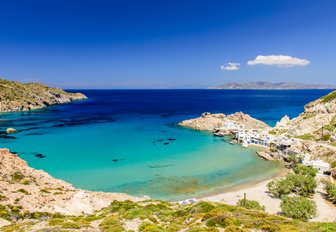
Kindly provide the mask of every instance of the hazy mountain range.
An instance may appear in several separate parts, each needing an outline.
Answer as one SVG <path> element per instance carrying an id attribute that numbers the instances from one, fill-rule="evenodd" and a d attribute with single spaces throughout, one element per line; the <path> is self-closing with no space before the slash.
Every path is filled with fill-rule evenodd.
<path id="1" fill-rule="evenodd" d="M 221 86 L 209 87 L 209 89 L 336 89 L 336 85 L 318 84 L 309 84 L 301 83 L 287 82 L 273 83 L 267 82 L 263 82 L 259 81 L 261 82 L 253 82 L 241 83 L 233 82 L 222 85 Z"/>

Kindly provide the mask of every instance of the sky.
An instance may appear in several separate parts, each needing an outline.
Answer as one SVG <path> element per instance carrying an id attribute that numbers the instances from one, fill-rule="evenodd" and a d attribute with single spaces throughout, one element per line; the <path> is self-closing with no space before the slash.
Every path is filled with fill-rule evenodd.
<path id="1" fill-rule="evenodd" d="M 42 82 L 52 86 L 67 88 L 201 88 L 220 85 L 230 82 L 267 81 L 272 82 L 295 82 L 325 84 L 336 84 L 336 1 L 332 0 L 195 0 L 34 0 L 0 0 L 0 77 L 25 82 Z"/>

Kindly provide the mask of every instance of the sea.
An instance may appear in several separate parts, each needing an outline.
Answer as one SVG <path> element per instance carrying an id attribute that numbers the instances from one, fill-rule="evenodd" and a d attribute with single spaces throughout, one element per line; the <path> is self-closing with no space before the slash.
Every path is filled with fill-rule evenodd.
<path id="1" fill-rule="evenodd" d="M 291 118 L 298 116 L 303 110 L 304 105 L 330 92 L 330 90 L 86 90 L 68 90 L 83 93 L 90 99 L 27 112 L 9 113 L 0 114 L 0 147 L 8 148 L 28 162 L 31 167 L 44 170 L 56 178 L 62 179 L 79 188 L 87 190 L 113 192 L 122 192 L 141 197 L 146 195 L 158 199 L 176 201 L 193 197 L 200 197 L 218 193 L 230 188 L 263 180 L 275 175 L 284 167 L 282 163 L 274 161 L 266 161 L 256 155 L 257 148 L 243 148 L 239 145 L 230 144 L 231 137 L 214 137 L 211 133 L 196 131 L 178 126 L 179 121 L 196 117 L 205 112 L 230 114 L 241 111 L 265 122 L 272 126 L 286 114 Z M 8 135 L 3 132 L 9 127 L 17 129 L 18 133 Z"/>

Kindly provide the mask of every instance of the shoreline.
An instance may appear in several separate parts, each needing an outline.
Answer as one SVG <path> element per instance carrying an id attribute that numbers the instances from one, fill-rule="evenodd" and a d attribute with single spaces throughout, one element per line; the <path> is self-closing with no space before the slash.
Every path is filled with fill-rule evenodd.
<path id="1" fill-rule="evenodd" d="M 256 181 L 253 181 L 236 186 L 228 188 L 221 192 L 217 194 L 211 194 L 200 197 L 195 199 L 202 201 L 207 201 L 218 202 L 227 204 L 232 205 L 236 205 L 239 199 L 243 198 L 245 193 L 248 200 L 256 200 L 261 204 L 265 206 L 265 212 L 276 214 L 280 211 L 280 199 L 274 198 L 268 195 L 267 190 L 268 192 L 267 184 L 276 178 L 281 178 L 291 171 L 284 167 L 277 172 L 273 175 L 264 179 Z"/>
<path id="2" fill-rule="evenodd" d="M 210 194 L 206 194 L 203 196 L 199 197 L 199 199 L 216 196 L 222 194 L 230 192 L 235 192 L 250 188 L 254 186 L 258 185 L 264 182 L 268 182 L 276 178 L 280 178 L 284 176 L 291 171 L 284 166 L 281 168 L 273 174 L 267 177 L 262 178 L 258 180 L 253 180 L 230 187 L 228 187 L 222 190 L 219 190 L 218 193 Z"/>

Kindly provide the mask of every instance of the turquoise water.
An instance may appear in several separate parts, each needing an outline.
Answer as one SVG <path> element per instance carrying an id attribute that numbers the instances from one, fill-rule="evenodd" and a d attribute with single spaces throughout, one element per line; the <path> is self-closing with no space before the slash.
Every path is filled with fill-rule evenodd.
<path id="1" fill-rule="evenodd" d="M 20 131 L 12 137 L 2 134 L 0 138 L 1 147 L 8 147 L 11 151 L 16 152 L 34 168 L 45 170 L 55 177 L 65 180 L 80 188 L 91 190 L 118 192 L 124 192 L 138 196 L 148 195 L 155 198 L 171 200 L 178 200 L 190 197 L 196 197 L 217 192 L 221 190 L 251 181 L 261 180 L 275 174 L 281 167 L 281 163 L 266 161 L 256 156 L 255 149 L 245 149 L 238 145 L 229 144 L 230 138 L 224 138 L 214 137 L 210 134 L 183 128 L 176 125 L 178 121 L 198 115 L 202 110 L 196 105 L 192 105 L 194 111 L 184 105 L 174 104 L 167 100 L 173 97 L 145 92 L 140 94 L 135 102 L 134 93 L 107 92 L 103 94 L 98 91 L 87 91 L 86 94 L 90 97 L 89 101 L 65 105 L 50 107 L 44 110 L 22 113 L 3 114 L 0 119 L 0 124 L 2 131 L 7 127 L 12 126 Z M 183 102 L 191 98 L 187 94 L 187 99 L 179 98 Z M 204 93 L 193 93 L 193 99 L 200 94 Z M 36 154 L 41 154 L 44 158 L 38 158 Z"/>

